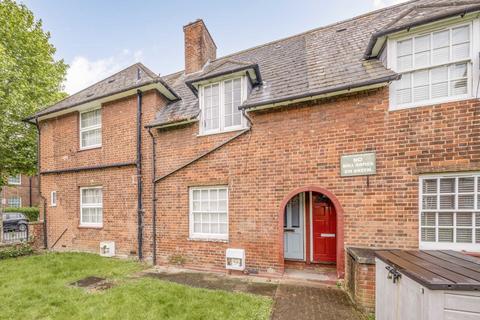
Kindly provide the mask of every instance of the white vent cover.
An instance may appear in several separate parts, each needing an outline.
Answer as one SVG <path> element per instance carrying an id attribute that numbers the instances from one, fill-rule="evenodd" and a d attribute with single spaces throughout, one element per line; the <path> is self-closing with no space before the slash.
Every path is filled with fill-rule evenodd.
<path id="1" fill-rule="evenodd" d="M 243 271 L 245 268 L 245 250 L 243 249 L 236 249 L 228 248 L 226 251 L 226 269 Z"/>
<path id="2" fill-rule="evenodd" d="M 111 257 L 115 256 L 115 242 L 113 241 L 104 241 L 100 242 L 100 255 L 106 257 Z"/>

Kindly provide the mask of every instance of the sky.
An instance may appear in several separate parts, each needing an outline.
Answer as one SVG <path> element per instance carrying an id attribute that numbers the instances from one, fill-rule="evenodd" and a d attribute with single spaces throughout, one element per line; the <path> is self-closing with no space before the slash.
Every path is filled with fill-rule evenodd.
<path id="1" fill-rule="evenodd" d="M 50 42 L 57 48 L 55 59 L 63 59 L 69 66 L 64 88 L 67 93 L 72 94 L 136 62 L 141 62 L 153 71 L 164 75 L 182 70 L 184 65 L 183 46 L 183 26 L 199 18 L 204 20 L 217 46 L 217 58 L 222 56 L 356 16 L 373 10 L 406 1 L 400 0 L 261 0 L 254 1 L 202 0 L 193 1 L 179 0 L 173 1 L 135 0 L 71 0 L 67 1 L 55 0 L 19 0 L 34 12 L 36 19 L 42 19 L 44 30 L 50 32 L 51 36 Z"/>

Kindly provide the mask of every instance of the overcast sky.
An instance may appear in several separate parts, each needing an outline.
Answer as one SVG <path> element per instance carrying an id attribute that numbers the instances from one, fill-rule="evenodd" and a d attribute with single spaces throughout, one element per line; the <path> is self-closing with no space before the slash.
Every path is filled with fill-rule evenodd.
<path id="1" fill-rule="evenodd" d="M 370 11 L 405 1 L 398 0 L 281 0 L 233 1 L 210 0 L 182 1 L 170 1 L 80 0 L 61 1 L 57 0 L 22 0 L 33 11 L 37 19 L 42 19 L 45 30 L 51 32 L 51 41 L 57 49 L 56 57 L 63 59 L 70 65 L 65 86 L 66 91 L 72 94 L 136 62 L 140 61 L 155 72 L 163 75 L 182 70 L 184 65 L 183 48 L 183 25 L 200 17 L 204 20 L 217 45 L 217 57 L 221 56 L 352 17 Z"/>

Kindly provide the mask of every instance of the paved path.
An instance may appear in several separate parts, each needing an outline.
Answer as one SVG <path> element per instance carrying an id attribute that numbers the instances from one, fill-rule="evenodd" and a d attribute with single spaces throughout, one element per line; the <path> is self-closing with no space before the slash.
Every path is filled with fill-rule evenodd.
<path id="1" fill-rule="evenodd" d="M 345 292 L 339 289 L 330 287 L 313 287 L 293 285 L 288 285 L 280 284 L 277 291 L 273 308 L 272 320 L 303 319 L 334 320 L 360 320 L 364 318 L 354 307 L 351 301 L 348 297 Z"/>
<path id="2" fill-rule="evenodd" d="M 260 280 L 256 281 L 251 278 L 242 279 L 216 274 L 200 272 L 190 272 L 149 272 L 142 274 L 145 276 L 173 282 L 194 287 L 218 290 L 223 290 L 237 292 L 243 292 L 267 296 L 271 297 L 274 301 L 272 316 L 272 320 L 289 320 L 293 319 L 297 320 L 306 319 L 312 320 L 316 319 L 321 320 L 364 320 L 363 316 L 355 308 L 353 304 L 345 292 L 337 288 L 330 286 L 313 286 L 294 284 L 289 284 Z"/>

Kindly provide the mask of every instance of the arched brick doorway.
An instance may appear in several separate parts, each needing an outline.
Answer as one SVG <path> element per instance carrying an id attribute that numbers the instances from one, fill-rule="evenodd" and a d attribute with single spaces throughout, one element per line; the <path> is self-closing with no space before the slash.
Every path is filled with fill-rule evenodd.
<path id="1" fill-rule="evenodd" d="M 306 192 L 314 192 L 319 193 L 329 198 L 335 208 L 336 214 L 336 263 L 337 275 L 339 278 L 343 278 L 345 273 L 344 264 L 344 211 L 338 199 L 333 193 L 322 187 L 316 186 L 305 186 L 293 190 L 286 195 L 281 203 L 279 210 L 279 221 L 278 225 L 279 235 L 279 240 L 281 244 L 279 252 L 279 260 L 281 263 L 283 270 L 284 268 L 284 212 L 289 201 L 298 194 Z"/>

